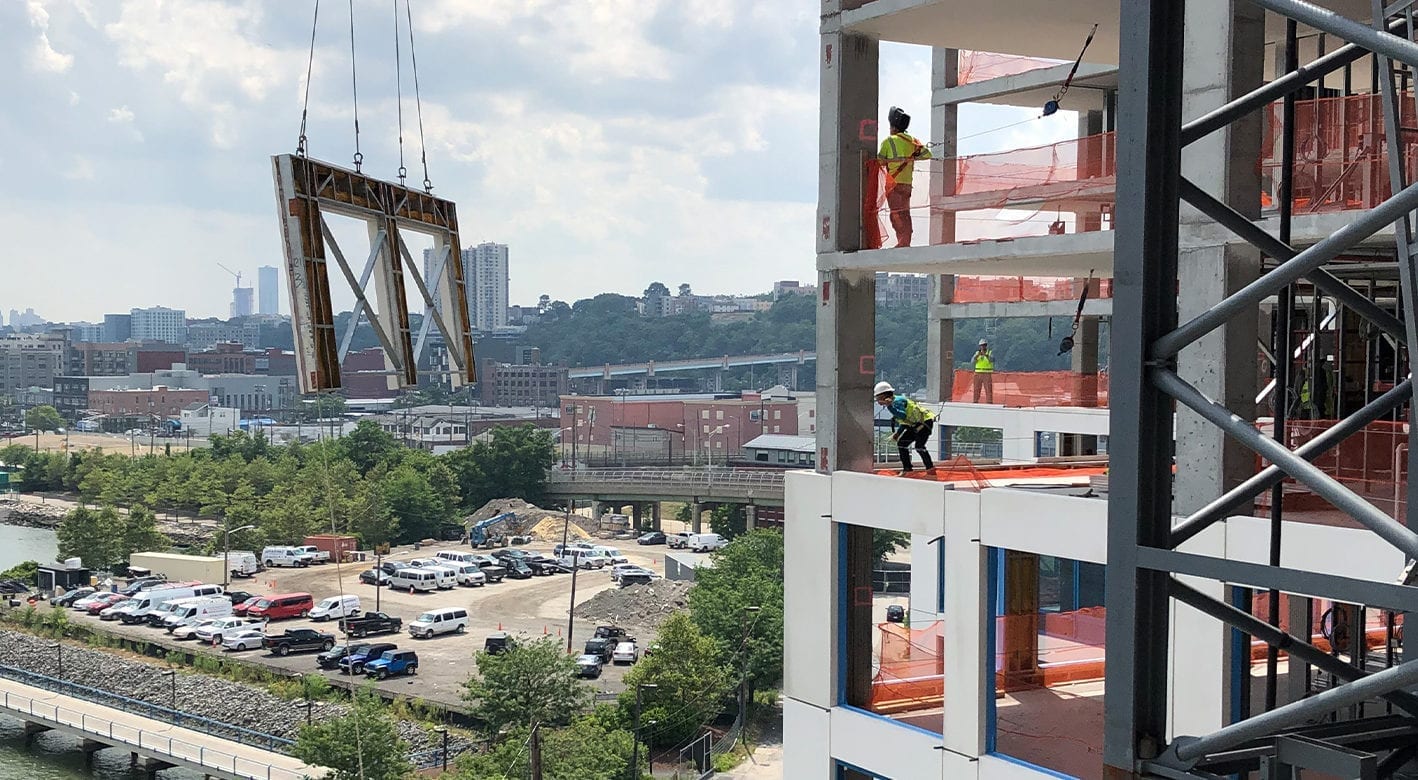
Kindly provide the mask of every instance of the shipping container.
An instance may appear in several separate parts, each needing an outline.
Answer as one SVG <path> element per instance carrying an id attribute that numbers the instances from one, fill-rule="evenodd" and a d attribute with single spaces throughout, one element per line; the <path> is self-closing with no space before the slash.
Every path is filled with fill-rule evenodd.
<path id="1" fill-rule="evenodd" d="M 345 535 L 322 534 L 307 536 L 304 541 L 305 545 L 314 546 L 320 550 L 329 553 L 330 561 L 349 561 L 354 559 L 358 544 L 356 537 Z"/>

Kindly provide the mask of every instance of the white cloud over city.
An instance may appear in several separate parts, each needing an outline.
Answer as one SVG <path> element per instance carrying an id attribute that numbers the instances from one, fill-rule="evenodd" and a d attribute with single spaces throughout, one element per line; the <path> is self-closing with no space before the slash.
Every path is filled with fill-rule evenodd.
<path id="1" fill-rule="evenodd" d="M 542 293 L 570 301 L 607 290 L 636 294 L 651 281 L 688 282 L 704 292 L 757 292 L 779 279 L 813 277 L 813 216 L 817 190 L 818 2 L 797 0 L 769 4 L 743 0 L 414 0 L 413 11 L 429 175 L 438 194 L 458 201 L 464 245 L 486 240 L 510 244 L 513 302 L 532 303 Z M 185 306 L 194 317 L 225 314 L 231 280 L 217 262 L 254 276 L 256 266 L 282 264 L 268 157 L 296 148 L 314 3 L 307 0 L 26 0 L 0 4 L 0 98 L 0 170 L 9 184 L 0 195 L 0 227 L 10 239 L 0 259 L 7 271 L 0 309 L 33 307 L 51 320 L 99 319 L 104 312 L 151 305 Z M 393 13 L 386 0 L 355 0 L 360 140 L 366 172 L 391 179 L 399 166 Z M 322 2 L 310 88 L 308 134 L 312 155 L 347 166 L 354 152 L 349 19 L 346 3 Z M 929 51 L 902 48 L 883 60 L 883 75 L 911 82 L 895 102 L 917 109 L 919 135 L 927 132 Z M 402 51 L 404 163 L 414 184 L 423 179 L 406 29 Z"/>

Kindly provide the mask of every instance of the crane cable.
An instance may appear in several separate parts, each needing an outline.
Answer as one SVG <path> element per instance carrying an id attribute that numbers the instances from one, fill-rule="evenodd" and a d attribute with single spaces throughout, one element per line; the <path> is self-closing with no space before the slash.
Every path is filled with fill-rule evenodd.
<path id="1" fill-rule="evenodd" d="M 360 173 L 363 160 L 363 156 L 360 150 L 360 135 L 358 105 L 357 76 L 357 60 L 355 34 L 354 0 L 349 0 L 349 27 L 350 35 L 353 113 L 354 143 L 355 149 L 353 160 L 355 171 Z"/>
<path id="2" fill-rule="evenodd" d="M 407 171 L 404 161 L 402 97 L 402 82 L 399 19 L 398 9 L 399 1 L 393 0 L 396 77 L 396 104 L 397 108 L 399 165 L 397 175 L 401 185 L 405 182 Z"/>
<path id="3" fill-rule="evenodd" d="M 411 15 L 410 0 L 405 0 L 405 7 L 407 18 L 407 25 L 410 44 L 411 61 L 415 90 L 416 109 L 419 132 L 420 150 L 420 157 L 424 175 L 423 186 L 426 193 L 431 193 L 433 187 L 428 170 L 422 113 L 413 25 Z"/>
<path id="4" fill-rule="evenodd" d="M 307 137 L 306 133 L 308 113 L 308 105 L 313 67 L 313 57 L 315 49 L 316 32 L 318 27 L 319 7 L 319 0 L 315 0 L 311 35 L 307 66 L 307 75 L 305 80 L 302 111 L 296 154 L 304 158 L 307 154 Z"/>

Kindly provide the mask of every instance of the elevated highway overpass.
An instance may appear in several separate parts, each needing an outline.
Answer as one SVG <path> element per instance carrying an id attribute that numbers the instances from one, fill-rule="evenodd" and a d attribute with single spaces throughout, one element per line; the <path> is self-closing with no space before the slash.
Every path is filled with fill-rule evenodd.
<path id="1" fill-rule="evenodd" d="M 549 474 L 547 489 L 548 496 L 560 500 L 590 501 L 598 517 L 601 504 L 676 501 L 692 504 L 695 529 L 699 529 L 700 508 L 705 504 L 742 504 L 751 506 L 782 507 L 784 503 L 784 471 L 773 469 L 750 469 L 726 467 L 688 467 L 680 468 L 652 467 L 648 468 L 604 468 L 568 470 L 554 469 Z"/>

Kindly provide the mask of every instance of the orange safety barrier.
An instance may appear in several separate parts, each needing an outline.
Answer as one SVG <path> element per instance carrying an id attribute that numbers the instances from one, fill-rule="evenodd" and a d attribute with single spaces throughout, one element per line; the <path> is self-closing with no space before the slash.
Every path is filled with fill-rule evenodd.
<path id="1" fill-rule="evenodd" d="M 969 276 L 956 276 L 952 301 L 957 303 L 992 302 L 1008 302 L 1076 300 L 1081 296 L 1086 281 L 1072 278 L 1047 277 Z M 1112 279 L 1095 279 L 1093 288 L 1089 293 L 1090 298 L 1112 298 Z"/>
<path id="2" fill-rule="evenodd" d="M 1000 77 L 1019 74 L 1032 70 L 1055 66 L 1065 61 L 1059 60 L 967 50 L 959 50 L 958 55 L 958 72 L 957 83 L 963 85 Z"/>
<path id="3" fill-rule="evenodd" d="M 1053 687 L 1064 684 L 1104 679 L 1104 650 L 1106 627 L 1106 609 L 1102 607 L 1088 607 L 1068 612 L 1000 616 L 996 618 L 996 634 L 1001 646 L 996 649 L 996 690 L 1007 691 Z M 1009 647 L 1010 637 L 1031 637 L 1027 647 Z"/>
<path id="4" fill-rule="evenodd" d="M 1057 406 L 1074 407 L 1101 407 L 1107 405 L 1108 377 L 1104 371 L 1097 374 L 1079 374 L 1068 371 L 1019 372 L 995 371 L 993 375 L 993 399 L 996 404 L 1013 407 Z M 973 371 L 968 369 L 957 369 L 955 373 L 952 400 L 956 402 L 973 402 Z"/>
<path id="5" fill-rule="evenodd" d="M 895 623 L 878 624 L 880 644 L 878 670 L 873 679 L 871 702 L 871 710 L 880 713 L 892 713 L 942 705 L 944 689 L 943 662 L 943 623 L 936 621 L 922 628 L 911 628 Z"/>
<path id="6" fill-rule="evenodd" d="M 967 459 L 962 456 L 948 464 L 944 464 L 931 472 L 916 470 L 902 477 L 954 483 L 957 488 L 980 490 L 992 486 L 992 480 L 998 480 L 1003 483 L 1026 479 L 1069 478 L 1080 478 L 1105 474 L 1108 468 L 1102 466 L 1040 466 L 1024 465 L 1014 466 L 1006 465 L 976 466 L 972 464 L 968 470 L 956 465 L 956 461 Z M 878 469 L 871 473 L 882 476 L 897 476 L 901 473 L 896 469 Z"/>
<path id="7" fill-rule="evenodd" d="M 1400 519 L 1406 517 L 1407 492 L 1406 487 L 1409 453 L 1403 423 L 1379 421 L 1367 425 L 1312 462 L 1324 472 L 1389 515 Z M 1288 511 L 1337 511 L 1327 502 L 1296 481 L 1287 479 L 1285 483 L 1285 506 Z M 1288 421 L 1286 443 L 1292 450 L 1316 437 L 1337 424 L 1337 420 L 1300 420 Z M 1270 506 L 1269 491 L 1258 497 L 1258 506 Z M 1271 425 L 1261 425 L 1263 432 L 1274 433 Z M 1257 459 L 1258 466 L 1265 465 L 1264 461 Z M 1337 517 L 1341 524 L 1350 524 Z"/>

